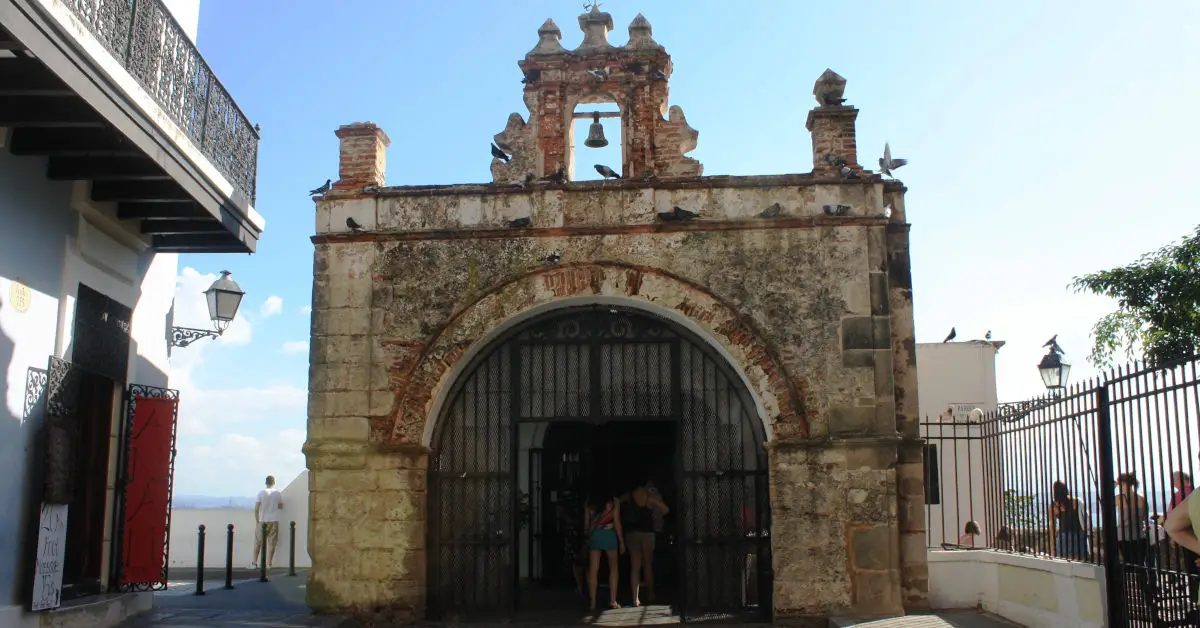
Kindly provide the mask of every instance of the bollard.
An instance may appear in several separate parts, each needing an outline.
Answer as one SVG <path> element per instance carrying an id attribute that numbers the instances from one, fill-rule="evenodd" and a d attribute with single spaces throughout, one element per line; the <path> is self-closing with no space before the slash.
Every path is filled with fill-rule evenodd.
<path id="1" fill-rule="evenodd" d="M 289 542 L 289 567 L 288 576 L 296 576 L 295 563 L 296 521 L 290 521 Z"/>
<path id="2" fill-rule="evenodd" d="M 205 595 L 204 586 L 204 564 L 205 542 L 205 524 L 200 524 L 198 530 L 198 545 L 196 586 L 195 595 Z"/>
<path id="3" fill-rule="evenodd" d="M 233 589 L 232 579 L 233 561 L 234 533 L 234 524 L 227 524 L 227 531 L 226 563 L 225 572 L 225 589 Z"/>
<path id="4" fill-rule="evenodd" d="M 261 535 L 260 540 L 260 582 L 267 582 L 267 547 L 268 543 L 267 534 L 268 527 L 266 522 L 262 522 L 260 530 Z"/>

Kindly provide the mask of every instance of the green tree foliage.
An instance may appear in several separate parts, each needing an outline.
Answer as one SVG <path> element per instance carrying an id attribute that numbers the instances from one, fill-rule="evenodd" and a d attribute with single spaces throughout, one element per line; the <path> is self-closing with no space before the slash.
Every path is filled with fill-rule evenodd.
<path id="1" fill-rule="evenodd" d="M 1118 309 L 1102 318 L 1094 327 L 1092 333 L 1094 343 L 1089 360 L 1098 367 L 1111 366 L 1113 355 L 1122 349 L 1128 358 L 1134 358 L 1135 347 L 1140 346 L 1143 359 L 1151 365 L 1166 364 L 1195 354 L 1200 347 L 1200 226 L 1195 232 L 1180 242 L 1145 255 L 1133 264 L 1074 278 L 1072 285 L 1077 292 L 1085 291 L 1118 299 Z"/>
<path id="2" fill-rule="evenodd" d="M 1036 496 L 1019 494 L 1015 489 L 1004 489 L 1003 497 L 1004 525 L 1014 529 L 1025 529 L 1038 528 L 1044 524 L 1044 518 L 1036 503 Z"/>

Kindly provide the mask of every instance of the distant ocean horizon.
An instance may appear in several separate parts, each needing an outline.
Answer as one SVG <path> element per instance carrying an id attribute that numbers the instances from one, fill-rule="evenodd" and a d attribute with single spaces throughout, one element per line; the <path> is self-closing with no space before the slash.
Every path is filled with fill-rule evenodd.
<path id="1" fill-rule="evenodd" d="M 233 496 L 175 495 L 172 500 L 172 508 L 176 509 L 195 508 L 216 508 L 238 509 L 253 508 L 255 504 L 255 497 Z"/>

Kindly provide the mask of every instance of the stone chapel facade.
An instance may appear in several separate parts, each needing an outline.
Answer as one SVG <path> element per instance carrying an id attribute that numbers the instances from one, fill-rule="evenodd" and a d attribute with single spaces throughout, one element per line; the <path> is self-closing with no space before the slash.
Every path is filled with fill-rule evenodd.
<path id="1" fill-rule="evenodd" d="M 495 142 L 510 159 L 495 158 L 488 184 L 386 187 L 384 179 L 388 135 L 370 122 L 340 127 L 340 179 L 317 200 L 307 460 L 311 475 L 308 602 L 316 610 L 380 613 L 404 620 L 518 613 L 532 603 L 523 583 L 548 577 L 545 538 L 556 499 L 565 499 L 570 473 L 554 471 L 579 462 L 620 419 L 627 442 L 650 441 L 650 425 L 664 426 L 657 480 L 674 501 L 669 571 L 684 615 L 749 610 L 766 619 L 893 615 L 926 608 L 927 567 L 905 188 L 858 165 L 854 109 L 839 98 L 845 81 L 828 70 L 817 82 L 818 105 L 807 114 L 815 165 L 811 173 L 763 176 L 702 176 L 701 164 L 687 155 L 698 139 L 679 106 L 667 106 L 672 61 L 639 14 L 623 47 L 608 43 L 613 18 L 594 8 L 578 18 L 585 40 L 574 50 L 563 49 L 560 30 L 549 19 L 538 31 L 540 42 L 520 61 L 528 119 L 514 112 Z M 575 183 L 571 158 L 576 104 L 614 101 L 620 110 L 624 178 Z"/>

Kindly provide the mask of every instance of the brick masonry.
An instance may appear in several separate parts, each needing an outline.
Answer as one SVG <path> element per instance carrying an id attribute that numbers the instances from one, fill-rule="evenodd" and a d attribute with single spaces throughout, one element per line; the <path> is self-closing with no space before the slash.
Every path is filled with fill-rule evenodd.
<path id="1" fill-rule="evenodd" d="M 492 163 L 497 182 L 482 185 L 383 187 L 386 134 L 367 122 L 342 128 L 341 182 L 317 201 L 308 437 L 305 448 L 311 473 L 309 605 L 320 610 L 361 612 L 403 621 L 419 620 L 424 611 L 427 466 L 441 406 L 464 365 L 513 321 L 569 304 L 594 301 L 624 304 L 685 322 L 721 350 L 744 377 L 769 435 L 776 619 L 893 615 L 926 607 L 921 449 L 915 433 L 916 395 L 911 286 L 903 187 L 864 170 L 861 179 L 845 180 L 818 166 L 812 174 L 753 177 L 705 177 L 682 156 L 696 140 L 680 113 L 663 121 L 667 82 L 615 71 L 637 58 L 652 62 L 669 74 L 671 64 L 640 15 L 630 27 L 630 44 L 617 48 L 606 43 L 612 19 L 590 13 L 579 18 L 586 37 L 581 51 L 562 52 L 556 25 L 548 21 L 521 68 L 541 70 L 540 85 L 526 84 L 531 123 L 514 113 L 500 138 L 515 156 L 509 164 Z M 599 64 L 612 69 L 623 112 L 656 112 L 627 131 L 626 169 L 645 167 L 654 175 L 644 179 L 598 182 L 504 181 L 526 168 L 538 175 L 559 163 L 559 125 L 542 114 L 563 110 L 583 92 L 575 76 Z M 831 145 L 859 171 L 853 151 L 855 109 L 818 107 L 810 118 L 815 164 Z M 678 205 L 700 215 L 690 222 L 663 222 L 657 215 Z M 825 206 L 849 205 L 844 215 L 827 215 Z M 778 217 L 758 216 L 778 203 Z M 529 218 L 529 226 L 509 227 L 517 218 Z M 363 227 L 356 232 L 345 226 L 349 217 Z"/>

